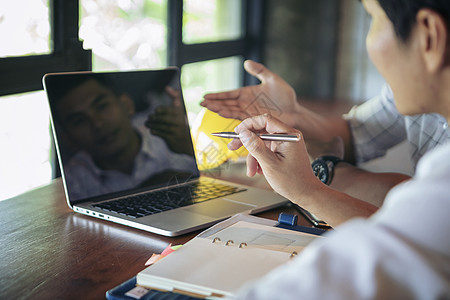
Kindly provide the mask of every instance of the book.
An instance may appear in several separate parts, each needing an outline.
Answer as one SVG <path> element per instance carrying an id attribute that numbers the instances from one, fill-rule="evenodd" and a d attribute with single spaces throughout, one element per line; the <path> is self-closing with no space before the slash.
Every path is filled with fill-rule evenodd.
<path id="1" fill-rule="evenodd" d="M 166 292 L 154 290 L 150 290 L 137 286 L 136 285 L 136 277 L 134 276 L 121 284 L 111 289 L 106 292 L 106 299 L 109 300 L 167 300 L 200 300 L 197 298 L 181 294 L 170 292 Z"/>
<path id="2" fill-rule="evenodd" d="M 188 242 L 176 251 L 140 272 L 136 275 L 136 285 L 147 288 L 184 294 L 199 298 L 232 296 L 245 284 L 261 277 L 281 265 L 287 263 L 300 252 L 313 240 L 321 237 L 316 235 L 290 230 L 269 225 L 240 220 L 226 227 L 210 230 L 208 234 L 201 234 Z"/>

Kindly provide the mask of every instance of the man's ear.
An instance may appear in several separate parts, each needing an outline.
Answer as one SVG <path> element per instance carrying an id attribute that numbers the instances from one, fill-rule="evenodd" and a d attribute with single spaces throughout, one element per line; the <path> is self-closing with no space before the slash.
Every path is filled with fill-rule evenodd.
<path id="1" fill-rule="evenodd" d="M 135 107 L 134 102 L 128 94 L 121 94 L 119 98 L 120 102 L 123 104 L 125 109 L 129 116 L 132 116 L 135 112 Z"/>
<path id="2" fill-rule="evenodd" d="M 424 8 L 417 13 L 417 29 L 420 39 L 420 48 L 427 70 L 433 73 L 445 66 L 449 62 L 448 51 L 448 30 L 444 18 L 439 14 L 433 10 Z"/>

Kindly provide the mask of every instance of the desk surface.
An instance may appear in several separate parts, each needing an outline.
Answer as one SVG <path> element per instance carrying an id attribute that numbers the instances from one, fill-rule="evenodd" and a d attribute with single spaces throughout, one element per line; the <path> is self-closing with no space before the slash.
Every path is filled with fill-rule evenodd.
<path id="1" fill-rule="evenodd" d="M 170 243 L 175 245 L 185 243 L 200 231 L 174 238 L 165 237 L 75 213 L 66 204 L 61 180 L 57 179 L 48 185 L 11 199 L 0 202 L 0 248 L 0 299 L 104 299 L 106 291 L 125 281 L 145 268 L 144 264 L 152 253 L 159 253 Z M 265 188 L 269 188 L 264 178 L 250 179 L 245 177 L 243 166 L 228 168 L 219 172 L 209 174 L 221 178 Z M 282 207 L 258 215 L 276 220 L 280 211 L 296 213 L 291 207 Z M 307 226 L 311 225 L 299 215 L 299 224 Z"/>

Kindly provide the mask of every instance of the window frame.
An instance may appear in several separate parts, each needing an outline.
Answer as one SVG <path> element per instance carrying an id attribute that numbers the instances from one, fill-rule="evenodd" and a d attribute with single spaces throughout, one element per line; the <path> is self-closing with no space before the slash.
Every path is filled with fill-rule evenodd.
<path id="1" fill-rule="evenodd" d="M 78 37 L 79 0 L 50 0 L 50 11 L 51 35 L 50 37 L 52 45 L 51 54 L 0 58 L 0 74 L 5 74 L 0 81 L 0 96 L 29 92 L 43 89 L 42 84 L 42 78 L 44 74 L 54 72 L 77 71 L 84 71 L 92 69 L 92 54 L 90 50 L 84 50 L 82 44 Z"/>
<path id="2" fill-rule="evenodd" d="M 50 7 L 51 37 L 53 45 L 52 53 L 45 55 L 35 55 L 15 57 L 0 58 L 0 74 L 8 74 L 0 80 L 0 96 L 40 90 L 42 89 L 42 78 L 44 74 L 54 72 L 92 70 L 92 51 L 84 50 L 78 34 L 79 26 L 79 0 L 50 0 Z M 168 56 L 168 65 L 182 67 L 184 64 L 239 55 L 247 59 L 262 61 L 264 22 L 266 7 L 266 0 L 242 0 L 242 17 L 244 29 L 244 33 L 242 38 L 234 40 L 194 44 L 183 44 L 182 37 L 183 0 L 168 0 Z M 246 73 L 243 77 L 243 85 L 254 84 L 256 80 Z"/>
<path id="3" fill-rule="evenodd" d="M 183 12 L 183 0 L 168 0 L 168 35 L 168 53 L 167 57 L 169 66 L 176 66 L 180 68 L 185 64 L 223 58 L 235 56 L 240 56 L 257 61 L 262 61 L 262 52 L 264 40 L 264 21 L 267 4 L 265 0 L 242 0 L 242 16 L 243 36 L 238 39 L 214 42 L 187 44 L 183 43 L 182 36 Z M 242 85 L 256 84 L 257 80 L 248 74 L 243 74 L 241 70 Z"/>

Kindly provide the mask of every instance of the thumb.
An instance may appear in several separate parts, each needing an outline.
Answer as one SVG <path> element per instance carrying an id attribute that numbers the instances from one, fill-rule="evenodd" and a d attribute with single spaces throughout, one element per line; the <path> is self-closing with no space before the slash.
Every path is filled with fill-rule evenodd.
<path id="1" fill-rule="evenodd" d="M 267 160 L 272 158 L 274 154 L 257 135 L 252 132 L 248 130 L 243 130 L 239 133 L 239 137 L 243 145 L 254 158 L 258 161 L 260 165 L 263 165 Z"/>
<path id="2" fill-rule="evenodd" d="M 169 86 L 166 86 L 165 89 L 166 93 L 172 98 L 173 104 L 176 107 L 180 107 L 181 105 L 181 103 L 180 92 Z"/>
<path id="3" fill-rule="evenodd" d="M 257 78 L 263 83 L 273 76 L 273 73 L 262 64 L 256 62 L 251 60 L 246 60 L 244 63 L 244 67 L 247 72 L 253 76 Z"/>

